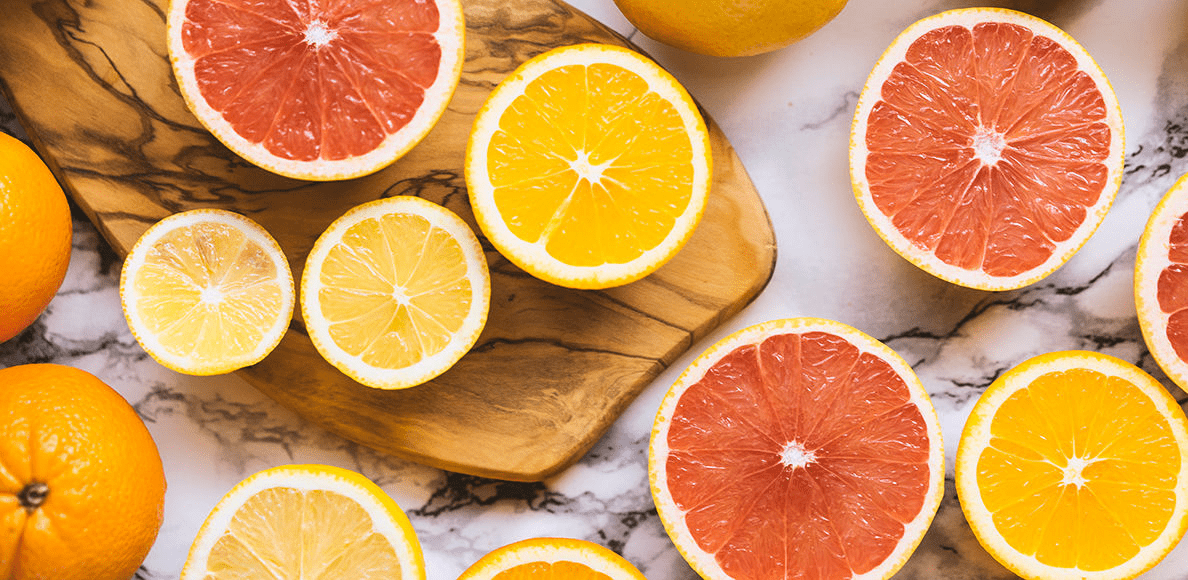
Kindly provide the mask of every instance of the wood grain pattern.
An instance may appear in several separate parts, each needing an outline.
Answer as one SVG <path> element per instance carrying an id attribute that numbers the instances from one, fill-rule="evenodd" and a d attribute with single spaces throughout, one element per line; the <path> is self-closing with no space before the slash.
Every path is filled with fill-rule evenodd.
<path id="1" fill-rule="evenodd" d="M 243 378 L 276 400 L 314 422 L 362 444 L 445 469 L 502 479 L 538 480 L 565 468 L 585 453 L 644 386 L 697 340 L 750 302 L 769 281 L 775 262 L 775 237 L 761 201 L 721 131 L 711 123 L 715 178 L 704 219 L 685 248 L 664 268 L 637 283 L 605 291 L 576 291 L 548 285 L 523 273 L 482 240 L 492 272 L 492 304 L 488 323 L 476 347 L 449 371 L 431 383 L 403 391 L 378 391 L 356 384 L 318 357 L 298 317 L 276 351 L 259 364 L 239 372 Z M 242 161 L 206 132 L 187 109 L 174 82 L 165 47 L 164 0 L 6 0 L 0 24 L 0 85 L 37 146 L 71 194 L 121 256 L 152 223 L 174 212 L 201 207 L 220 207 L 247 214 L 274 234 L 298 274 L 315 239 L 334 219 L 356 204 L 386 196 L 415 195 L 446 205 L 476 229 L 462 174 L 464 147 L 472 120 L 491 89 L 520 63 L 552 47 L 582 42 L 626 43 L 621 37 L 558 0 L 466 0 L 467 56 L 463 78 L 447 112 L 424 142 L 397 163 L 374 175 L 345 182 L 311 183 L 276 176 Z"/>

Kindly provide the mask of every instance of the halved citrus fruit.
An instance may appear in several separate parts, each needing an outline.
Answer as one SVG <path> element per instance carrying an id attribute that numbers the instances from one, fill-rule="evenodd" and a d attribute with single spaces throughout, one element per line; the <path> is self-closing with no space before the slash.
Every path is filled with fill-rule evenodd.
<path id="1" fill-rule="evenodd" d="M 237 484 L 218 502 L 198 532 L 180 576 L 181 580 L 226 580 L 252 578 L 289 579 L 351 579 L 375 578 L 413 580 L 426 578 L 421 547 L 407 516 L 385 492 L 359 473 L 324 465 L 287 465 L 260 471 Z"/>
<path id="2" fill-rule="evenodd" d="M 1188 389 L 1188 176 L 1182 176 L 1169 190 L 1151 214 L 1139 243 L 1135 269 L 1134 290 L 1137 314 L 1143 337 L 1153 357 L 1162 370 L 1181 388 Z"/>
<path id="3" fill-rule="evenodd" d="M 1069 350 L 1034 357 L 1005 372 L 981 395 L 964 427 L 957 452 L 956 481 L 961 506 L 978 540 L 999 562 L 1021 576 L 1034 579 L 1131 579 L 1159 562 L 1182 538 L 1188 525 L 1188 419 L 1163 386 L 1136 366 L 1103 354 Z"/>
<path id="4" fill-rule="evenodd" d="M 181 94 L 198 120 L 232 151 L 261 167 L 288 177 L 315 180 L 345 179 L 372 173 L 395 161 L 422 140 L 443 113 L 459 81 L 464 54 L 464 23 L 460 0 L 304 0 L 298 3 L 279 0 L 174 0 L 170 6 L 167 25 L 170 57 Z"/>
<path id="5" fill-rule="evenodd" d="M 652 430 L 649 463 L 651 489 L 661 520 L 679 551 L 703 578 L 743 580 L 778 578 L 888 578 L 901 567 L 922 539 L 939 507 L 944 481 L 944 455 L 939 424 L 927 393 L 907 363 L 884 344 L 842 323 L 805 318 L 771 321 L 743 329 L 712 346 L 689 366 L 663 399 Z"/>
<path id="6" fill-rule="evenodd" d="M 487 554 L 460 575 L 458 580 L 646 580 L 644 576 L 629 562 L 614 552 L 600 545 L 588 541 L 563 538 L 534 538 L 514 543 L 497 549 Z"/>
<path id="7" fill-rule="evenodd" d="M 900 255 L 939 278 L 967 287 L 992 290 L 1016 289 L 1044 278 L 1069 260 L 1101 223 L 1119 187 L 1124 163 L 1123 124 L 1118 101 L 1103 72 L 1080 45 L 1057 27 L 1024 13 L 992 8 L 952 10 L 918 21 L 899 35 L 873 68 L 857 105 L 850 144 L 851 178 L 860 208 L 877 233 Z"/>
<path id="8" fill-rule="evenodd" d="M 490 281 L 484 254 L 475 235 L 463 220 L 444 207 L 415 197 L 403 196 L 372 201 L 353 208 L 329 226 L 310 251 L 301 281 L 302 312 L 312 343 L 325 359 L 356 381 L 373 388 L 396 389 L 419 385 L 447 371 L 475 344 L 485 324 L 490 300 Z"/>
<path id="9" fill-rule="evenodd" d="M 706 126 L 691 98 L 670 74 L 636 52 L 608 45 L 586 44 L 555 49 L 525 62 L 495 89 L 477 115 L 467 146 L 466 179 L 472 206 L 482 231 L 503 255 L 530 274 L 551 283 L 574 288 L 607 288 L 640 279 L 668 261 L 690 237 L 704 210 L 711 178 L 710 148 Z"/>
<path id="10" fill-rule="evenodd" d="M 146 352 L 167 368 L 187 374 L 202 375 L 225 373 L 259 362 L 277 346 L 287 330 L 294 310 L 294 283 L 288 261 L 277 242 L 257 223 L 241 215 L 224 210 L 202 209 L 177 213 L 154 224 L 140 237 L 126 257 L 120 278 L 120 293 L 123 310 L 132 333 Z"/>

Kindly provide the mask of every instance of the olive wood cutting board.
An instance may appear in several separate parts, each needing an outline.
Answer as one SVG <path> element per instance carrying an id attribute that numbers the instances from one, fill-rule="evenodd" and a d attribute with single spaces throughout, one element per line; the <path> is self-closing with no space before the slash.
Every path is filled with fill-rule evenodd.
<path id="1" fill-rule="evenodd" d="M 402 391 L 375 390 L 356 384 L 319 357 L 298 314 L 278 348 L 261 363 L 238 372 L 247 382 L 314 423 L 366 446 L 448 470 L 509 480 L 538 481 L 572 464 L 592 446 L 627 405 L 660 372 L 698 340 L 750 302 L 770 280 L 776 257 L 774 233 L 762 202 L 722 132 L 710 122 L 714 173 L 707 210 L 693 237 L 670 263 L 641 281 L 606 291 L 579 291 L 552 286 L 523 273 L 482 240 L 493 278 L 490 316 L 478 343 L 456 366 L 430 383 Z M 314 240 L 333 220 L 357 204 L 387 196 L 414 195 L 448 206 L 477 231 L 463 179 L 464 149 L 473 117 L 492 88 L 520 63 L 550 48 L 582 42 L 629 43 L 609 29 L 558 0 L 464 0 L 467 55 L 461 82 L 446 113 L 425 140 L 397 163 L 371 176 L 340 182 L 312 183 L 275 176 L 240 159 L 209 134 L 188 111 L 173 78 L 166 49 L 165 0 L 4 0 L 0 15 L 0 86 L 34 143 L 68 191 L 121 256 L 150 225 L 174 212 L 214 206 L 250 216 L 275 236 L 298 275 Z"/>

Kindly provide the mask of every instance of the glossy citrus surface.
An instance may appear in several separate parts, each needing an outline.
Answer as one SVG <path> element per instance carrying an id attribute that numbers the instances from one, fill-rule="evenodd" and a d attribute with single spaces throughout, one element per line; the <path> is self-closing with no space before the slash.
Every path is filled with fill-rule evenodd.
<path id="1" fill-rule="evenodd" d="M 1188 525 L 1188 418 L 1162 385 L 1133 365 L 1103 354 L 1069 350 L 1031 358 L 1003 374 L 981 396 L 964 428 L 957 455 L 957 485 L 962 507 L 978 539 L 996 559 L 1026 578 L 1131 578 L 1153 566 L 1177 544 Z"/>
<path id="2" fill-rule="evenodd" d="M 895 251 L 936 276 L 964 286 L 995 290 L 1017 288 L 1041 279 L 1067 261 L 1101 223 L 1119 187 L 1123 162 L 1123 127 L 1119 105 L 1105 76 L 1084 49 L 1060 29 L 1028 15 L 1001 9 L 977 8 L 945 12 L 914 23 L 891 44 L 870 75 L 857 108 L 851 143 L 851 172 L 857 199 L 868 220 Z"/>
<path id="3" fill-rule="evenodd" d="M 90 373 L 69 367 L 51 364 L 29 364 L 0 369 L 0 487 L 0 578 L 11 580 L 127 580 L 135 572 L 151 549 L 162 523 L 166 485 L 161 458 L 152 437 L 136 412 L 119 394 Z"/>
<path id="4" fill-rule="evenodd" d="M 926 392 L 908 365 L 885 345 L 843 324 L 816 318 L 769 321 L 737 332 L 707 350 L 681 376 L 662 402 L 652 434 L 649 462 L 653 497 L 669 535 L 690 564 L 705 578 L 743 580 L 807 576 L 823 578 L 889 577 L 903 565 L 926 531 L 939 505 L 944 475 L 940 427 Z"/>
<path id="5" fill-rule="evenodd" d="M 616 4 L 628 20 L 648 36 L 666 44 L 705 55 L 731 57 L 747 56 L 768 52 L 786 46 L 811 34 L 834 18 L 846 4 L 846 0 L 742 0 L 727 2 L 716 0 L 614 0 Z"/>
<path id="6" fill-rule="evenodd" d="M 497 87 L 478 114 L 468 143 L 466 177 L 472 206 L 481 229 L 504 256 L 534 276 L 555 284 L 580 288 L 601 288 L 624 284 L 649 274 L 671 258 L 690 236 L 704 210 L 710 177 L 710 152 L 706 126 L 690 97 L 666 71 L 631 50 L 605 45 L 585 44 L 554 49 L 523 64 Z"/>
<path id="7" fill-rule="evenodd" d="M 474 345 L 486 321 L 490 297 L 490 280 L 483 251 L 469 226 L 452 212 L 439 205 L 415 197 L 402 196 L 369 202 L 353 209 L 329 226 L 312 248 L 302 279 L 302 312 L 316 349 L 330 362 L 357 381 L 376 388 L 404 388 L 420 384 L 446 371 Z"/>
<path id="8" fill-rule="evenodd" d="M 253 578 L 317 580 L 360 579 L 424 580 L 425 574 L 423 557 L 415 532 L 401 508 L 374 483 L 355 472 L 324 465 L 285 465 L 256 473 L 233 487 L 216 505 L 198 533 L 181 574 L 181 580 L 223 580 Z"/>
<path id="9" fill-rule="evenodd" d="M 16 138 L 0 132 L 0 280 L 0 305 L 0 342 L 8 340 L 33 323 L 54 297 L 64 278 L 71 254 L 72 226 L 70 211 L 65 195 L 52 174 L 40 157 Z"/>
<path id="10" fill-rule="evenodd" d="M 238 214 L 222 210 L 193 210 L 172 215 L 148 229 L 131 249 L 122 269 L 120 289 L 125 318 L 141 346 L 163 365 L 183 373 L 201 375 L 224 373 L 261 361 L 282 339 L 291 319 L 295 300 L 294 284 L 288 262 L 276 241 L 258 224 Z"/>
<path id="11" fill-rule="evenodd" d="M 341 179 L 370 173 L 394 161 L 422 139 L 443 112 L 459 80 L 463 53 L 463 19 L 459 0 L 369 0 L 288 2 L 281 0 L 179 0 L 171 4 L 169 19 L 169 48 L 174 70 L 186 101 L 199 120 L 233 151 L 262 167 L 287 176 L 308 179 Z"/>

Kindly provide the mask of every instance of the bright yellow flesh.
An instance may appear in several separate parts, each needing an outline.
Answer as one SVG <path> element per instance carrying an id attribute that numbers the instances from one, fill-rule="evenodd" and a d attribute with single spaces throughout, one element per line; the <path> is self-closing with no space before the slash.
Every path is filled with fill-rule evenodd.
<path id="1" fill-rule="evenodd" d="M 463 249 L 455 238 L 423 217 L 405 214 L 391 214 L 361 221 L 348 229 L 340 242 L 330 249 L 321 268 L 318 307 L 328 323 L 331 339 L 344 351 L 371 366 L 386 369 L 405 368 L 442 351 L 462 326 L 471 307 L 472 290 Z"/>
<path id="2" fill-rule="evenodd" d="M 570 561 L 559 561 L 557 562 L 534 562 L 518 565 L 501 572 L 492 577 L 492 580 L 611 580 L 610 576 L 597 571 L 584 564 Z"/>
<path id="3" fill-rule="evenodd" d="M 246 355 L 254 351 L 285 310 L 284 291 L 277 265 L 266 250 L 237 229 L 228 225 L 208 222 L 181 227 L 162 236 L 147 252 L 142 266 L 134 273 L 135 307 L 148 331 L 165 351 L 180 357 L 189 357 L 197 363 L 218 363 Z"/>
<path id="4" fill-rule="evenodd" d="M 636 73 L 609 63 L 562 66 L 540 75 L 506 108 L 488 145 L 487 163 L 495 204 L 511 232 L 523 241 L 542 245 L 547 253 L 566 265 L 584 267 L 628 263 L 662 243 L 687 208 L 693 195 L 693 147 L 682 118 L 672 104 L 648 89 L 647 82 Z"/>
<path id="5" fill-rule="evenodd" d="M 248 499 L 236 512 L 224 535 L 216 541 L 207 560 L 206 580 L 224 580 L 253 578 L 287 580 L 335 580 L 347 578 L 362 580 L 399 580 L 402 576 L 400 562 L 389 540 L 374 530 L 371 517 L 356 501 L 337 493 L 321 490 L 308 491 L 279 487 L 264 490 Z"/>
<path id="6" fill-rule="evenodd" d="M 991 422 L 991 442 L 978 459 L 976 471 L 981 497 L 1000 535 L 1017 551 L 1049 566 L 1094 571 L 1111 569 L 1131 559 L 1165 530 L 1175 510 L 1175 490 L 1182 457 L 1171 429 L 1147 395 L 1128 381 L 1085 368 L 1045 374 L 1004 401 Z"/>

